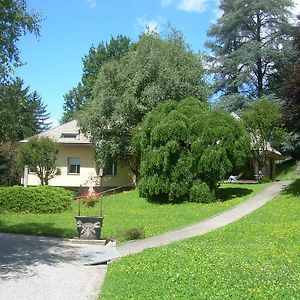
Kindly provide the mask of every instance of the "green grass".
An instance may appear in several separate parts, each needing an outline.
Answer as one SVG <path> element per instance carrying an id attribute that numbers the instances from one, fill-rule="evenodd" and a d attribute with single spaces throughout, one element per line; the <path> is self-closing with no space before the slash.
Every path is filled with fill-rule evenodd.
<path id="1" fill-rule="evenodd" d="M 124 258 L 109 265 L 107 276 L 102 289 L 101 300 L 126 299 L 183 299 L 192 300 L 206 299 L 213 300 L 236 299 L 255 299 L 264 300 L 300 299 L 300 268 L 299 259 L 300 231 L 300 178 L 288 188 L 288 189 L 275 199 L 257 211 L 235 223 L 206 235 L 160 248 L 147 250 L 140 254 Z"/>
<path id="2" fill-rule="evenodd" d="M 300 162 L 293 159 L 290 159 L 276 165 L 276 180 L 291 180 L 295 179 L 300 178 L 300 174 L 296 174 L 297 166 Z"/>
<path id="3" fill-rule="evenodd" d="M 246 198 L 266 187 L 266 184 L 237 185 L 237 184 L 232 185 L 226 184 L 221 187 L 220 196 L 221 200 L 217 202 L 208 204 L 190 203 L 186 203 L 171 205 L 165 205 L 154 203 L 150 203 L 138 196 L 138 191 L 132 191 L 105 197 L 103 201 L 104 222 L 102 233 L 103 237 L 115 238 L 120 242 L 125 240 L 123 232 L 129 229 L 143 227 L 147 237 L 155 235 L 191 224 L 209 217 L 225 210 L 237 204 Z M 63 213 L 49 214 L 33 214 L 7 213 L 0 215 L 0 231 L 4 232 L 23 233 L 37 235 L 64 237 L 72 237 L 76 236 L 75 223 L 75 216 L 78 210 L 78 204 L 74 203 L 71 210 Z M 99 204 L 94 208 L 82 208 L 81 215 L 99 215 L 100 211 Z"/>

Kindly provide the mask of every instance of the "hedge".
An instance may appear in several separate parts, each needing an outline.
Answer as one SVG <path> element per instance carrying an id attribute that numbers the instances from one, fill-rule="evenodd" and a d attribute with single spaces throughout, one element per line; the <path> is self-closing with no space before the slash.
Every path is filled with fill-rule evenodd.
<path id="1" fill-rule="evenodd" d="M 15 186 L 11 187 L 0 187 L 0 212 L 12 212 L 35 213 L 52 213 L 61 212 L 66 210 L 71 207 L 72 201 L 74 195 L 73 192 L 58 187 L 46 186 L 29 187 L 25 188 L 20 186 Z"/>

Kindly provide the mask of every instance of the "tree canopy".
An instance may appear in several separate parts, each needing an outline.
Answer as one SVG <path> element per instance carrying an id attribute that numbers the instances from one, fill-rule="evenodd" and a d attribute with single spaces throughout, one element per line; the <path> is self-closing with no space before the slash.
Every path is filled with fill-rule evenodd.
<path id="1" fill-rule="evenodd" d="M 251 135 L 252 143 L 252 149 L 253 149 L 255 158 L 259 159 L 261 156 L 262 164 L 264 164 L 265 156 L 268 150 L 270 150 L 270 146 L 279 145 L 282 139 L 282 116 L 279 109 L 278 105 L 274 102 L 267 98 L 261 98 L 252 103 L 252 105 L 246 110 L 242 116 L 245 126 L 247 130 Z"/>
<path id="2" fill-rule="evenodd" d="M 259 98 L 267 93 L 268 83 L 277 71 L 278 67 L 285 65 L 294 54 L 289 35 L 291 26 L 289 22 L 291 15 L 290 10 L 293 4 L 292 0 L 221 0 L 220 7 L 223 12 L 222 16 L 218 19 L 217 23 L 211 26 L 208 35 L 211 39 L 206 43 L 207 47 L 212 50 L 212 54 L 209 58 L 210 70 L 214 77 L 216 91 L 220 91 L 226 95 L 242 93 L 251 98 Z"/>
<path id="3" fill-rule="evenodd" d="M 31 93 L 29 91 L 29 87 L 23 87 L 24 83 L 19 77 L 9 83 L 0 84 L 0 141 L 2 142 L 6 141 L 15 142 L 38 133 L 49 128 L 45 121 L 49 118 L 49 114 L 46 111 L 46 107 L 42 102 L 41 98 L 35 91 Z"/>
<path id="4" fill-rule="evenodd" d="M 37 36 L 39 35 L 40 26 L 39 24 L 41 20 L 40 15 L 34 12 L 30 13 L 27 8 L 27 4 L 25 0 L 1 0 L 0 3 L 0 83 L 7 80 L 13 68 L 21 63 L 19 55 L 19 50 L 17 46 L 17 41 L 18 43 L 20 37 L 28 32 L 33 33 Z"/>
<path id="5" fill-rule="evenodd" d="M 203 79 L 204 71 L 202 65 L 201 58 L 190 50 L 179 33 L 174 33 L 164 38 L 156 34 L 145 33 L 128 53 L 120 59 L 105 63 L 100 69 L 93 91 L 92 98 L 79 117 L 80 125 L 84 131 L 90 136 L 97 149 L 98 157 L 100 161 L 109 156 L 121 156 L 127 160 L 132 155 L 131 141 L 134 130 L 145 114 L 161 103 L 169 99 L 179 100 L 188 96 L 192 96 L 205 102 L 208 95 L 208 89 Z M 132 164 L 133 170 L 137 170 Z"/>
<path id="6" fill-rule="evenodd" d="M 58 152 L 58 146 L 54 141 L 47 137 L 33 137 L 28 140 L 29 141 L 21 146 L 19 154 L 20 161 L 23 166 L 27 166 L 30 170 L 34 171 L 40 179 L 41 185 L 48 185 L 50 179 L 59 174 L 59 169 L 55 166 L 56 160 L 56 155 Z"/>
<path id="7" fill-rule="evenodd" d="M 159 105 L 146 115 L 135 138 L 137 147 L 140 147 L 141 159 L 141 178 L 139 184 L 139 190 L 142 196 L 152 199 L 160 199 L 167 202 L 178 202 L 187 200 L 198 201 L 190 196 L 201 186 L 201 191 L 208 187 L 212 193 L 216 190 L 219 182 L 232 171 L 239 172 L 245 163 L 250 150 L 250 139 L 243 126 L 242 122 L 233 118 L 228 112 L 211 110 L 204 104 L 193 98 L 188 98 L 178 102 L 168 101 Z"/>
<path id="8" fill-rule="evenodd" d="M 83 58 L 83 73 L 81 81 L 76 87 L 72 88 L 69 92 L 64 95 L 64 114 L 62 119 L 63 123 L 74 119 L 76 114 L 83 106 L 90 97 L 99 71 L 102 65 L 107 62 L 114 60 L 118 60 L 126 54 L 129 50 L 131 46 L 131 42 L 129 38 L 119 34 L 116 38 L 112 37 L 109 43 L 102 42 L 96 47 L 92 46 L 89 50 L 88 54 Z"/>

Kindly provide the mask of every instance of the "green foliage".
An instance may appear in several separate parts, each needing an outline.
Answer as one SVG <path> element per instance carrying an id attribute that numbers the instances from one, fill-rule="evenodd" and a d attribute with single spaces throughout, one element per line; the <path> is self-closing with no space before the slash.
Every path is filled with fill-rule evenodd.
<path id="1" fill-rule="evenodd" d="M 6 81 L 12 71 L 13 67 L 20 65 L 19 51 L 17 44 L 19 40 L 22 35 L 26 34 L 26 32 L 33 33 L 38 37 L 40 28 L 39 24 L 41 20 L 39 14 L 35 13 L 29 13 L 27 10 L 27 4 L 25 0 L 2 0 L 0 3 L 0 18 L 1 22 L 0 39 L 0 83 Z"/>
<path id="2" fill-rule="evenodd" d="M 131 228 L 136 228 L 143 227 L 145 231 L 145 236 L 148 237 L 156 235 L 185 226 L 210 217 L 236 205 L 248 197 L 256 193 L 267 186 L 264 184 L 252 184 L 246 186 L 237 184 L 225 184 L 218 190 L 221 201 L 207 204 L 185 202 L 181 204 L 166 204 L 162 205 L 158 204 L 150 203 L 144 199 L 139 197 L 137 190 L 104 197 L 103 202 L 104 223 L 102 230 L 102 236 L 117 239 L 118 243 L 126 240 L 122 233 Z M 74 217 L 78 212 L 78 202 L 72 201 L 72 209 L 65 212 L 49 214 L 17 213 L 7 212 L 4 214 L 0 214 L 0 231 L 47 236 L 68 237 L 73 237 L 77 235 Z M 100 212 L 100 204 L 99 202 L 93 207 L 80 206 L 81 215 L 92 215 L 97 216 Z"/>
<path id="3" fill-rule="evenodd" d="M 112 37 L 109 43 L 102 42 L 96 47 L 92 46 L 89 50 L 89 52 L 83 59 L 83 73 L 81 82 L 75 87 L 68 92 L 64 97 L 64 113 L 62 121 L 65 122 L 69 121 L 75 118 L 77 113 L 82 109 L 87 100 L 91 98 L 91 94 L 100 69 L 104 63 L 109 61 L 118 60 L 126 54 L 129 50 L 131 46 L 131 42 L 129 38 L 123 35 L 119 35 L 115 38 Z"/>
<path id="4" fill-rule="evenodd" d="M 243 167 L 250 149 L 250 140 L 241 122 L 236 120 L 228 113 L 220 111 L 209 110 L 207 106 L 192 98 L 188 98 L 179 102 L 169 101 L 159 105 L 145 117 L 136 138 L 140 142 L 136 144 L 141 154 L 141 179 L 139 183 L 139 189 L 142 196 L 153 200 L 177 202 L 195 198 L 189 196 L 191 189 L 195 182 L 200 180 L 208 185 L 212 193 L 215 191 L 220 180 L 233 170 L 238 170 Z"/>
<path id="5" fill-rule="evenodd" d="M 251 100 L 243 95 L 239 94 L 233 94 L 229 95 L 220 97 L 217 101 L 213 103 L 213 108 L 216 109 L 223 110 L 232 113 L 232 112 L 238 115 L 239 116 L 247 109 L 248 109 L 251 104 Z"/>
<path id="6" fill-rule="evenodd" d="M 260 98 L 267 92 L 269 82 L 276 74 L 279 67 L 285 65 L 295 54 L 290 39 L 290 34 L 291 25 L 289 24 L 291 14 L 290 10 L 293 4 L 293 0 L 258 0 L 254 1 L 248 0 L 243 1 L 239 0 L 220 0 L 220 8 L 223 13 L 216 23 L 211 26 L 208 35 L 211 39 L 206 44 L 208 48 L 212 51 L 212 55 L 208 59 L 210 66 L 210 71 L 214 77 L 216 91 L 220 91 L 227 95 L 241 93 L 245 93 L 251 98 Z"/>
<path id="7" fill-rule="evenodd" d="M 133 133 L 145 114 L 162 102 L 171 99 L 178 101 L 187 96 L 193 96 L 205 102 L 207 98 L 208 90 L 203 80 L 204 72 L 200 57 L 191 51 L 177 32 L 163 38 L 155 34 L 145 33 L 128 53 L 119 60 L 106 63 L 101 68 L 94 86 L 92 100 L 88 102 L 79 118 L 81 129 L 91 137 L 92 142 L 96 145 L 98 158 L 103 162 L 106 157 L 122 156 L 126 162 L 135 154 L 131 146 Z M 132 164 L 133 171 L 137 171 L 138 167 Z"/>
<path id="8" fill-rule="evenodd" d="M 298 299 L 300 292 L 299 280 L 300 266 L 299 262 L 300 224 L 299 220 L 300 208 L 300 181 L 299 179 L 277 198 L 262 208 L 237 222 L 208 234 L 164 247 L 150 249 L 136 255 L 132 255 L 110 263 L 101 294 L 101 300 L 128 299 L 144 300 L 151 299 L 187 299 L 191 300 L 206 299 L 214 300 L 229 299 L 237 300 L 244 299 L 262 300 L 273 299 Z"/>
<path id="9" fill-rule="evenodd" d="M 247 130 L 251 134 L 252 142 L 252 148 L 254 152 L 255 157 L 257 158 L 261 155 L 261 151 L 263 151 L 265 156 L 267 151 L 270 147 L 270 145 L 279 145 L 283 139 L 282 121 L 282 117 L 277 104 L 269 99 L 265 97 L 255 101 L 248 110 L 245 111 L 242 117 Z"/>
<path id="10" fill-rule="evenodd" d="M 190 191 L 190 201 L 193 202 L 207 203 L 214 202 L 215 200 L 208 186 L 205 182 L 197 181 L 195 181 L 192 186 L 191 190 Z"/>
<path id="11" fill-rule="evenodd" d="M 282 108 L 283 117 L 285 124 L 285 126 L 290 133 L 290 137 L 288 141 L 288 145 L 284 145 L 289 147 L 289 153 L 296 158 L 300 158 L 300 138 L 299 140 L 300 132 L 300 20 L 298 20 L 298 24 L 293 28 L 292 35 L 293 44 L 297 54 L 295 58 L 289 61 L 289 63 L 279 68 L 279 73 L 272 87 L 277 96 L 283 99 Z"/>
<path id="12" fill-rule="evenodd" d="M 21 173 L 22 175 L 24 170 L 23 170 L 17 162 L 17 158 L 16 160 L 18 149 L 18 145 L 14 143 L 8 142 L 4 142 L 6 143 L 0 143 L 0 185 L 9 186 L 21 184 L 20 183 Z"/>
<path id="13" fill-rule="evenodd" d="M 0 84 L 0 141 L 3 142 L 5 141 L 16 142 L 49 128 L 44 122 L 49 118 L 49 114 L 46 113 L 46 108 L 43 104 L 40 96 L 35 92 L 29 93 L 29 87 L 23 87 L 23 81 L 18 78 L 8 83 Z"/>
<path id="14" fill-rule="evenodd" d="M 294 160 L 295 159 L 290 159 L 278 163 L 277 165 L 276 163 L 276 180 L 292 180 L 296 179 L 300 177 L 300 161 Z"/>
<path id="15" fill-rule="evenodd" d="M 48 185 L 50 179 L 59 174 L 59 169 L 55 165 L 56 159 L 56 155 L 58 152 L 58 147 L 56 143 L 50 138 L 41 136 L 41 137 L 36 136 L 31 138 L 25 143 L 21 146 L 19 154 L 20 161 L 23 166 L 27 166 L 30 170 L 34 170 L 41 181 L 41 185 Z"/>
<path id="16" fill-rule="evenodd" d="M 135 228 L 130 228 L 123 232 L 123 236 L 124 240 L 132 240 L 141 239 L 145 237 L 145 232 L 143 227 L 133 227 Z"/>
<path id="17" fill-rule="evenodd" d="M 43 186 L 35 187 L 30 187 L 26 188 L 19 186 L 14 186 L 12 187 L 0 187 L 0 210 L 2 213 L 7 212 L 40 213 L 55 213 L 62 212 L 70 208 L 72 203 L 73 193 L 62 188 L 54 187 L 47 187 Z"/>

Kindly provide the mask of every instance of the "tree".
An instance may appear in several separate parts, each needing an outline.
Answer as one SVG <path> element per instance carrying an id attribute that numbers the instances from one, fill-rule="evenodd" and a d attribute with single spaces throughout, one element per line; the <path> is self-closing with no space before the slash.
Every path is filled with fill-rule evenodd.
<path id="1" fill-rule="evenodd" d="M 283 136 L 282 117 L 279 108 L 274 101 L 270 101 L 270 99 L 266 98 L 261 98 L 252 103 L 252 104 L 248 110 L 246 110 L 242 116 L 246 129 L 250 133 L 252 141 L 252 147 L 255 158 L 263 165 L 265 164 L 266 160 L 266 153 L 270 150 L 270 146 L 276 146 L 280 145 Z"/>
<path id="2" fill-rule="evenodd" d="M 29 87 L 23 87 L 23 81 L 17 77 L 16 79 L 8 83 L 4 83 L 0 84 L 0 141 L 2 142 L 6 141 L 15 142 L 38 133 L 48 128 L 46 121 L 49 117 L 49 115 L 46 111 L 46 106 L 44 106 L 40 97 L 36 92 L 29 93 Z"/>
<path id="3" fill-rule="evenodd" d="M 15 184 L 19 183 L 20 173 L 21 170 L 16 166 L 16 155 L 18 146 L 17 142 L 47 129 L 48 125 L 45 123 L 49 116 L 46 112 L 46 108 L 43 104 L 39 95 L 35 92 L 29 93 L 29 87 L 23 87 L 23 81 L 18 78 L 12 81 L 4 83 L 0 83 L 0 184 Z"/>
<path id="4" fill-rule="evenodd" d="M 293 45 L 297 55 L 286 65 L 282 67 L 276 79 L 275 83 L 271 87 L 278 96 L 283 99 L 283 116 L 286 126 L 290 132 L 292 132 L 300 134 L 300 20 L 298 23 L 293 29 L 291 33 L 293 40 Z"/>
<path id="5" fill-rule="evenodd" d="M 208 89 L 202 78 L 204 73 L 200 57 L 192 52 L 184 42 L 182 37 L 176 33 L 163 39 L 156 34 L 144 33 L 140 38 L 135 47 L 118 61 L 114 60 L 103 65 L 100 71 L 94 87 L 92 100 L 88 102 L 79 118 L 81 128 L 89 135 L 96 148 L 98 158 L 101 163 L 108 157 L 122 157 L 131 167 L 133 171 L 137 173 L 137 167 L 132 159 L 133 151 L 131 146 L 132 136 L 138 124 L 144 116 L 148 112 L 160 103 L 170 99 L 179 100 L 188 96 L 193 96 L 205 102 L 208 94 Z"/>
<path id="6" fill-rule="evenodd" d="M 220 181 L 232 171 L 240 171 L 245 164 L 250 148 L 250 139 L 243 126 L 242 122 L 234 119 L 228 112 L 211 110 L 204 104 L 193 98 L 188 98 L 179 102 L 169 101 L 160 104 L 146 115 L 135 138 L 141 154 L 141 178 L 139 184 L 139 191 L 142 196 L 152 199 L 159 199 L 166 202 L 178 202 L 188 200 L 198 201 L 191 196 L 196 189 L 206 194 L 205 190 L 208 186 L 212 194 L 215 192 Z"/>
<path id="7" fill-rule="evenodd" d="M 26 143 L 21 146 L 19 154 L 20 161 L 23 166 L 27 166 L 29 169 L 34 171 L 40 179 L 41 185 L 48 185 L 50 179 L 59 174 L 60 170 L 55 166 L 56 159 L 56 155 L 58 152 L 58 146 L 54 141 L 47 137 L 32 137 Z"/>
<path id="8" fill-rule="evenodd" d="M 18 148 L 16 143 L 13 143 L 9 141 L 5 141 L 7 142 L 1 142 L 0 145 L 0 185 L 3 186 L 9 186 L 16 185 L 20 184 L 20 180 L 22 172 L 22 171 L 16 159 Z"/>
<path id="9" fill-rule="evenodd" d="M 219 5 L 224 14 L 218 19 L 217 23 L 211 26 L 207 36 L 213 38 L 205 44 L 211 49 L 212 55 L 208 58 L 210 65 L 210 72 L 214 77 L 216 91 L 220 91 L 226 95 L 241 93 L 246 95 L 251 98 L 259 98 L 266 94 L 268 84 L 271 79 L 276 73 L 279 66 L 285 65 L 294 54 L 291 44 L 289 33 L 290 28 L 289 19 L 291 15 L 290 10 L 293 4 L 292 0 L 259 0 L 255 1 L 249 0 L 221 0 Z"/>
<path id="10" fill-rule="evenodd" d="M 0 69 L 0 83 L 1 83 L 7 80 L 13 68 L 17 66 L 21 63 L 19 55 L 19 50 L 17 46 L 17 42 L 19 41 L 20 37 L 28 32 L 33 33 L 38 37 L 40 28 L 39 24 L 41 20 L 40 15 L 36 13 L 29 13 L 27 10 L 27 5 L 25 0 L 2 0 L 0 3 Z"/>
<path id="11" fill-rule="evenodd" d="M 93 45 L 89 50 L 88 54 L 83 58 L 83 73 L 81 82 L 75 87 L 70 90 L 64 97 L 64 114 L 62 120 L 64 122 L 72 120 L 75 116 L 77 112 L 81 109 L 88 99 L 90 99 L 92 91 L 94 85 L 100 68 L 105 62 L 114 60 L 118 60 L 126 54 L 129 50 L 131 46 L 131 42 L 129 38 L 123 35 L 119 35 L 115 38 L 112 37 L 109 43 L 100 42 L 96 49 Z"/>
<path id="12" fill-rule="evenodd" d="M 241 94 L 229 94 L 231 95 L 221 96 L 219 100 L 213 103 L 213 107 L 216 109 L 223 110 L 228 112 L 237 114 L 239 116 L 249 107 L 251 103 L 250 99 Z"/>

